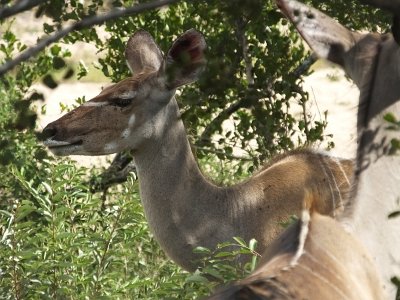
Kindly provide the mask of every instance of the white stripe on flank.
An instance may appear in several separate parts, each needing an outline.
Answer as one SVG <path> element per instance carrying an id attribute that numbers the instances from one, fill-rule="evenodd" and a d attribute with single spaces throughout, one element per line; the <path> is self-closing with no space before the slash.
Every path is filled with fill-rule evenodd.
<path id="1" fill-rule="evenodd" d="M 328 181 L 328 184 L 330 189 L 332 200 L 332 207 L 333 211 L 332 212 L 334 217 L 336 216 L 335 209 L 334 209 L 336 205 L 334 204 L 336 203 L 335 198 L 334 192 L 331 185 L 331 181 L 329 176 L 326 170 L 324 162 L 323 164 L 325 157 L 324 155 L 321 160 L 322 160 L 321 165 L 322 170 Z"/>
<path id="2" fill-rule="evenodd" d="M 294 256 L 290 262 L 289 266 L 292 267 L 296 265 L 297 265 L 299 259 L 304 252 L 304 248 L 308 233 L 309 229 L 310 219 L 311 219 L 309 210 L 307 209 L 303 209 L 301 219 L 301 226 L 299 236 L 299 243 L 298 248 Z"/>
<path id="3" fill-rule="evenodd" d="M 347 175 L 342 166 L 342 164 L 339 160 L 338 158 L 334 157 L 333 158 L 335 162 L 336 162 L 339 167 L 339 168 L 343 174 L 345 179 L 346 179 L 347 183 L 350 185 L 350 181 L 348 177 L 347 176 Z"/>
<path id="4" fill-rule="evenodd" d="M 339 194 L 340 202 L 340 207 L 343 207 L 343 200 L 342 195 L 340 191 L 339 186 L 337 183 L 335 175 L 332 169 L 333 168 L 329 168 L 330 174 L 331 172 L 331 177 L 338 193 Z M 336 164 L 337 162 L 337 158 L 334 158 L 329 156 L 329 160 L 333 160 Z M 335 205 L 333 206 L 333 210 L 335 210 Z M 333 203 L 335 204 L 337 203 Z"/>
<path id="5" fill-rule="evenodd" d="M 334 174 L 332 174 L 332 179 L 338 192 L 339 196 L 340 203 L 340 207 L 344 206 L 343 205 L 343 200 L 339 187 L 335 178 Z M 333 210 L 335 210 L 335 206 L 334 205 Z"/>
<path id="6" fill-rule="evenodd" d="M 319 279 L 329 286 L 341 296 L 340 300 L 341 299 L 346 300 L 344 299 L 348 299 L 350 300 L 343 291 L 333 284 L 328 280 L 324 277 L 317 273 L 316 270 L 313 270 L 304 265 L 299 264 L 299 267 L 308 272 L 313 276 Z M 310 282 L 312 282 L 311 279 Z"/>

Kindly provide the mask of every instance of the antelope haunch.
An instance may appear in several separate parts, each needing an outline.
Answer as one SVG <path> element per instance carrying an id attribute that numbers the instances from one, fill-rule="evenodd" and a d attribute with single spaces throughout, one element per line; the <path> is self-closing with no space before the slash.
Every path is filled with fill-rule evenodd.
<path id="1" fill-rule="evenodd" d="M 387 130 L 388 123 L 382 118 L 388 111 L 400 117 L 400 49 L 391 35 L 362 34 L 349 31 L 334 20 L 317 10 L 293 0 L 277 0 L 278 5 L 311 47 L 319 56 L 341 65 L 360 88 L 360 103 L 358 113 L 358 123 L 359 143 L 357 153 L 357 166 L 354 189 L 348 201 L 349 205 L 339 217 L 337 221 L 306 209 L 301 220 L 282 234 L 267 252 L 254 274 L 213 295 L 210 299 L 308 299 L 312 300 L 327 299 L 395 299 L 396 289 L 390 282 L 391 277 L 400 275 L 400 219 L 389 219 L 388 215 L 399 208 L 400 180 L 400 157 L 390 154 L 393 150 L 390 140 L 399 138 L 399 132 Z M 367 0 L 379 6 L 396 5 L 396 1 L 388 2 L 376 0 Z M 310 207 L 315 199 L 306 196 L 305 207 Z"/>
<path id="2" fill-rule="evenodd" d="M 342 226 L 335 220 L 328 216 L 324 216 L 312 210 L 312 203 L 316 201 L 311 193 L 306 195 L 304 201 L 307 207 L 303 212 L 301 220 L 295 223 L 279 236 L 263 255 L 258 267 L 253 273 L 246 278 L 216 292 L 207 300 L 242 300 L 246 299 L 257 300 L 277 299 L 282 300 L 304 299 L 313 300 L 336 300 L 340 299 L 351 300 L 381 300 L 385 299 L 376 267 L 364 246 L 353 236 L 344 230 Z"/>
<path id="3" fill-rule="evenodd" d="M 192 153 L 174 96 L 176 88 L 195 80 L 205 65 L 204 50 L 206 46 L 203 36 L 194 30 L 189 30 L 175 41 L 165 57 L 150 35 L 144 31 L 137 32 L 129 39 L 125 54 L 134 76 L 105 89 L 96 97 L 80 106 L 46 127 L 43 133 L 49 137 L 45 143 L 55 155 L 81 154 L 86 155 L 97 155 L 113 153 L 131 148 L 138 173 L 141 198 L 150 227 L 164 251 L 177 263 L 187 270 L 194 270 L 196 256 L 192 250 L 198 246 L 213 248 L 219 243 L 230 240 L 235 235 L 248 240 L 255 237 L 259 243 L 259 251 L 264 251 L 281 230 L 279 223 L 300 212 L 305 188 L 314 191 L 320 200 L 317 206 L 320 213 L 334 215 L 343 209 L 345 196 L 349 190 L 352 171 L 352 161 L 341 160 L 310 151 L 298 151 L 279 157 L 246 181 L 230 187 L 218 187 L 204 178 Z"/>

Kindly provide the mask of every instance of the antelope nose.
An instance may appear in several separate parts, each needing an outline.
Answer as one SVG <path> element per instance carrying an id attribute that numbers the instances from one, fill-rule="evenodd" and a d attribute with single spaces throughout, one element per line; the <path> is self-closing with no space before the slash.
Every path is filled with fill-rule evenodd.
<path id="1" fill-rule="evenodd" d="M 43 129 L 42 133 L 41 137 L 42 135 L 43 140 L 45 140 L 49 138 L 54 137 L 56 135 L 57 131 L 56 127 L 55 127 L 50 124 Z"/>

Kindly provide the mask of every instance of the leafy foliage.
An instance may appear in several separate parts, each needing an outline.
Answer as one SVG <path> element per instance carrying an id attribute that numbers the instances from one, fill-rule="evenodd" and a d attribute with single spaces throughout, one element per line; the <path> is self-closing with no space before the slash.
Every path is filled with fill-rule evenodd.
<path id="1" fill-rule="evenodd" d="M 395 117 L 392 113 L 388 113 L 384 116 L 384 120 L 388 123 L 388 125 L 385 130 L 389 130 L 400 131 L 400 120 L 399 122 L 396 116 Z M 399 149 L 400 149 L 400 140 L 396 138 L 393 138 L 391 141 L 391 147 L 389 150 L 391 154 L 397 154 Z"/>

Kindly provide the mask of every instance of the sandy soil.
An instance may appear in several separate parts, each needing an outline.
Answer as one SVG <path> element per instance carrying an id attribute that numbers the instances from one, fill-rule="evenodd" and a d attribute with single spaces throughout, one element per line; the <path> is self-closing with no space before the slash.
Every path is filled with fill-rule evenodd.
<path id="1" fill-rule="evenodd" d="M 358 88 L 353 83 L 346 79 L 342 70 L 337 68 L 329 68 L 315 72 L 305 79 L 305 89 L 310 93 L 310 114 L 319 120 L 324 111 L 328 111 L 327 119 L 328 123 L 325 134 L 333 134 L 332 140 L 335 144 L 335 148 L 330 151 L 335 155 L 348 158 L 355 158 L 356 146 L 356 121 L 359 92 Z M 327 144 L 321 144 L 322 149 Z M 332 76 L 335 78 L 333 81 Z"/>
<path id="2" fill-rule="evenodd" d="M 322 118 L 324 111 L 328 111 L 328 126 L 325 133 L 333 135 L 332 141 L 335 143 L 335 148 L 330 151 L 335 155 L 348 158 L 354 157 L 356 146 L 356 111 L 359 93 L 357 87 L 346 79 L 343 72 L 337 68 L 327 68 L 315 72 L 305 79 L 305 88 L 309 91 L 310 95 L 309 108 L 312 120 L 319 120 Z M 64 83 L 59 85 L 57 89 L 51 90 L 42 86 L 37 86 L 36 89 L 44 93 L 46 101 L 47 111 L 46 115 L 40 116 L 38 126 L 42 128 L 51 121 L 55 120 L 62 114 L 60 109 L 59 102 L 69 105 L 74 104 L 74 100 L 79 97 L 85 96 L 87 100 L 97 95 L 100 91 L 102 87 L 109 83 Z M 112 156 L 89 157 L 83 156 L 73 156 L 72 158 L 80 164 L 85 166 L 100 165 L 105 165 L 107 160 Z M 319 149 L 325 149 L 327 143 L 322 143 Z"/>

